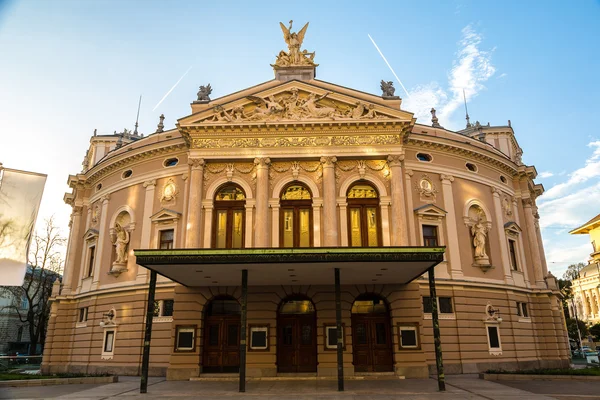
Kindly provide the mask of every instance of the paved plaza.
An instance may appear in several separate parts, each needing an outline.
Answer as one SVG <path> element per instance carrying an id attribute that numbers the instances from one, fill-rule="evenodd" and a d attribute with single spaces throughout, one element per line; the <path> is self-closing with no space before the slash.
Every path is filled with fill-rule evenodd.
<path id="1" fill-rule="evenodd" d="M 481 380 L 474 376 L 449 376 L 447 384 L 447 391 L 443 393 L 437 391 L 437 382 L 433 379 L 383 380 L 346 381 L 346 391 L 342 393 L 337 392 L 337 383 L 333 380 L 278 380 L 248 381 L 246 393 L 237 393 L 237 382 L 227 381 L 207 382 L 167 381 L 163 378 L 151 378 L 147 394 L 139 394 L 139 377 L 121 377 L 118 383 L 97 385 L 93 384 L 66 385 L 19 388 L 0 388 L 0 399 L 49 399 L 72 400 L 100 400 L 117 399 L 122 400 L 153 399 L 170 400 L 240 398 L 256 400 L 273 399 L 299 400 L 304 399 L 328 399 L 386 400 L 393 399 L 420 400 L 432 399 L 449 400 L 510 400 L 518 399 L 535 400 L 572 400 L 576 399 L 593 400 L 600 400 L 600 393 L 597 382 L 561 382 L 555 381 L 513 382 L 499 383 Z"/>

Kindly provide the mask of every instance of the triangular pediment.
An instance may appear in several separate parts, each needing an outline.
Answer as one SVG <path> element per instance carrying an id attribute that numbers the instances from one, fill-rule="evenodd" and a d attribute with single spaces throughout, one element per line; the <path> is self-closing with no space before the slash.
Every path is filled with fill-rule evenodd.
<path id="1" fill-rule="evenodd" d="M 320 81 L 315 80 L 308 82 L 293 80 L 276 85 L 270 84 L 259 85 L 254 91 L 245 90 L 232 95 L 211 101 L 204 110 L 179 120 L 179 127 L 195 125 L 213 126 L 218 125 L 254 125 L 290 123 L 335 123 L 399 122 L 412 126 L 415 120 L 412 113 L 387 106 L 385 100 L 380 97 Z"/>
<path id="2" fill-rule="evenodd" d="M 414 209 L 415 214 L 420 217 L 423 217 L 431 219 L 440 219 L 446 216 L 447 212 L 441 208 L 433 204 L 427 204 Z"/>
<path id="3" fill-rule="evenodd" d="M 512 233 L 513 235 L 517 235 L 522 231 L 518 224 L 517 223 L 513 221 L 510 221 L 504 224 L 504 228 L 507 233 Z"/>
<path id="4" fill-rule="evenodd" d="M 99 231 L 95 229 L 91 228 L 87 230 L 84 235 L 84 240 L 89 241 L 97 240 L 97 239 L 99 235 Z"/>
<path id="5" fill-rule="evenodd" d="M 171 222 L 180 218 L 182 214 L 176 211 L 171 210 L 169 209 L 165 209 L 163 208 L 156 213 L 154 214 L 150 217 L 151 221 L 155 223 L 166 222 Z"/>

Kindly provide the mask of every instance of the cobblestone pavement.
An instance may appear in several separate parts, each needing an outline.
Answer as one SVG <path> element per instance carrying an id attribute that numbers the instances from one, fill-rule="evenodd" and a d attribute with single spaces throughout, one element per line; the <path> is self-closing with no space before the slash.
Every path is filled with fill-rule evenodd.
<path id="1" fill-rule="evenodd" d="M 409 400 L 512 400 L 518 399 L 535 400 L 548 400 L 552 399 L 569 400 L 578 399 L 595 400 L 600 398 L 593 396 L 594 390 L 588 382 L 572 382 L 568 384 L 561 382 L 493 382 L 480 380 L 475 376 L 450 376 L 447 380 L 447 392 L 437 391 L 437 381 L 433 379 L 383 380 L 350 380 L 345 382 L 346 391 L 342 393 L 337 391 L 337 382 L 333 380 L 252 380 L 247 383 L 246 393 L 238 393 L 238 382 L 226 381 L 199 381 L 195 382 L 181 381 L 167 381 L 163 378 L 150 378 L 147 394 L 139 394 L 139 377 L 121 377 L 118 383 L 99 385 L 67 385 L 21 388 L 0 388 L 0 399 L 22 399 L 93 400 L 132 400 L 145 399 L 176 400 L 199 399 L 208 400 L 228 398 L 239 398 L 257 400 L 283 399 L 290 400 L 319 399 L 334 400 L 341 399 L 374 400 L 404 399 Z"/>

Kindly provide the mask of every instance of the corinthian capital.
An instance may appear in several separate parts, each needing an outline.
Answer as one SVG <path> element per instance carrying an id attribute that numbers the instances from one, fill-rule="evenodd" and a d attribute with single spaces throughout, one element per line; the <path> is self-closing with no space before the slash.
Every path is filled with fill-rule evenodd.
<path id="1" fill-rule="evenodd" d="M 192 170 L 198 169 L 202 169 L 203 168 L 205 164 L 205 160 L 202 158 L 188 158 L 188 164 L 191 166 Z"/>
<path id="2" fill-rule="evenodd" d="M 81 206 L 73 206 L 72 211 L 72 216 L 81 216 L 83 207 Z"/>
<path id="3" fill-rule="evenodd" d="M 440 174 L 440 178 L 443 184 L 444 183 L 451 183 L 454 181 L 454 177 L 452 175 Z"/>
<path id="4" fill-rule="evenodd" d="M 328 167 L 333 167 L 336 162 L 337 162 L 337 158 L 334 156 L 328 156 L 324 157 L 321 157 L 320 161 L 323 166 Z"/>
<path id="5" fill-rule="evenodd" d="M 533 205 L 533 201 L 532 199 L 528 197 L 529 198 L 523 198 L 522 201 L 524 207 L 531 207 Z"/>
<path id="6" fill-rule="evenodd" d="M 402 153 L 401 155 L 389 155 L 387 158 L 388 163 L 390 167 L 402 166 L 401 165 L 401 164 L 405 157 Z"/>
<path id="7" fill-rule="evenodd" d="M 107 204 L 109 202 L 110 198 L 110 194 L 106 194 L 106 195 L 101 197 L 101 201 L 105 204 Z"/>
<path id="8" fill-rule="evenodd" d="M 271 163 L 271 162 L 270 158 L 266 157 L 258 157 L 254 159 L 254 164 L 258 167 L 268 167 Z"/>
<path id="9" fill-rule="evenodd" d="M 499 196 L 501 192 L 500 191 L 500 190 L 495 187 L 490 187 L 491 191 L 494 196 Z"/>

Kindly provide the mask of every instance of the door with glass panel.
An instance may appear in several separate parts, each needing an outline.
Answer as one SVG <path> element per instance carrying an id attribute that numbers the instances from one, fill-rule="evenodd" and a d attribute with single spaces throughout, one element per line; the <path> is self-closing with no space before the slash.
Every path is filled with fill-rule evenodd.
<path id="1" fill-rule="evenodd" d="M 381 236 L 379 206 L 379 199 L 377 191 L 370 184 L 359 182 L 350 187 L 347 193 L 348 226 L 349 244 L 352 247 L 376 247 L 381 245 Z"/>
<path id="2" fill-rule="evenodd" d="M 282 192 L 280 200 L 280 247 L 312 247 L 313 240 L 312 197 L 310 191 L 304 185 L 298 184 L 293 184 L 286 187 Z"/>
<path id="3" fill-rule="evenodd" d="M 288 299 L 281 303 L 278 315 L 277 324 L 277 366 L 278 372 L 317 372 L 317 349 L 316 326 L 316 316 L 314 306 L 310 300 L 299 300 Z"/>
<path id="4" fill-rule="evenodd" d="M 203 372 L 238 372 L 240 363 L 240 305 L 234 298 L 222 298 L 213 300 L 207 305 L 203 333 L 204 338 L 203 345 Z"/>
<path id="5" fill-rule="evenodd" d="M 214 203 L 213 240 L 213 248 L 244 248 L 245 215 L 245 195 L 241 188 L 236 185 L 226 185 L 217 192 Z"/>
<path id="6" fill-rule="evenodd" d="M 388 309 L 383 299 L 376 296 L 360 296 L 353 305 L 351 318 L 352 324 L 353 358 L 354 367 L 356 372 L 386 372 L 393 371 L 393 352 L 390 320 Z"/>

